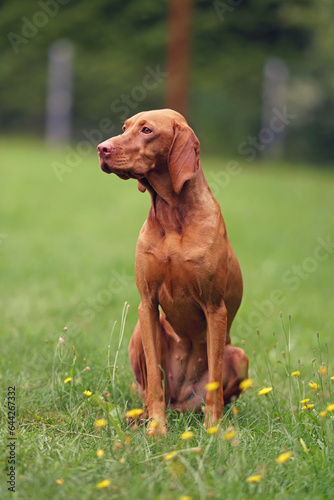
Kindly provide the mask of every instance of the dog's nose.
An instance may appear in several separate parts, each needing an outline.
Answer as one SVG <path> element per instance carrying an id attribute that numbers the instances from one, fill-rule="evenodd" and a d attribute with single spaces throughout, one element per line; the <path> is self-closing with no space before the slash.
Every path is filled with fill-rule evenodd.
<path id="1" fill-rule="evenodd" d="M 106 141 L 97 146 L 97 149 L 99 156 L 107 156 L 115 149 L 113 145 L 110 142 Z"/>

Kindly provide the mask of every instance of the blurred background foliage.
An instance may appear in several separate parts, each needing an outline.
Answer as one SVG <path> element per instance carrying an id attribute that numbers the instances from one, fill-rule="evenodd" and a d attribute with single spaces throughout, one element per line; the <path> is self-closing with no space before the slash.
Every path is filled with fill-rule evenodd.
<path id="1" fill-rule="evenodd" d="M 334 23 L 334 3 L 330 0 L 230 0 L 220 1 L 194 0 L 190 84 L 190 105 L 189 120 L 201 141 L 202 151 L 229 155 L 238 154 L 238 145 L 248 137 L 257 135 L 261 126 L 263 67 L 268 57 L 278 57 L 284 60 L 289 70 L 287 101 L 288 110 L 297 116 L 287 129 L 285 156 L 291 160 L 329 162 L 334 156 Z M 111 110 L 111 104 L 143 83 L 148 67 L 166 72 L 167 18 L 168 2 L 164 0 L 14 0 L 2 0 L 0 20 L 2 36 L 0 42 L 2 61 L 0 68 L 0 130 L 1 134 L 24 133 L 44 134 L 48 48 L 58 38 L 69 38 L 74 45 L 73 140 L 83 139 L 82 130 L 98 128 L 100 119 L 109 117 L 120 133 L 121 114 Z M 58 10 L 34 36 L 19 45 L 16 54 L 8 36 L 9 32 L 21 36 L 23 27 L 30 23 L 37 11 L 54 8 L 55 3 Z M 143 102 L 136 102 L 128 116 L 144 109 L 160 108 L 165 105 L 166 81 L 147 92 Z"/>

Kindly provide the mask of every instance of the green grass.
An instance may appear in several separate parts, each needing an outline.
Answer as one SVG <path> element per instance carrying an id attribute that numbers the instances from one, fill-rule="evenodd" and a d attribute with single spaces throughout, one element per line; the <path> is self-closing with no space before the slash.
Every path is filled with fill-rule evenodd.
<path id="1" fill-rule="evenodd" d="M 85 158 L 59 181 L 52 167 L 52 161 L 64 162 L 63 152 L 49 152 L 37 141 L 2 139 L 0 218 L 0 318 L 1 344 L 0 373 L 2 404 L 1 434 L 2 444 L 0 498 L 11 498 L 5 481 L 8 453 L 7 386 L 16 387 L 16 497 L 20 499 L 81 498 L 177 499 L 187 494 L 193 499 L 331 498 L 334 481 L 333 435 L 334 411 L 322 419 L 319 415 L 334 398 L 334 341 L 333 250 L 319 250 L 319 238 L 326 239 L 334 235 L 333 208 L 334 172 L 294 165 L 242 164 L 240 173 L 223 179 L 221 172 L 227 162 L 213 158 L 202 159 L 206 175 L 221 205 L 230 238 L 243 272 L 245 289 L 243 303 L 233 326 L 232 339 L 236 345 L 243 346 L 250 359 L 250 373 L 255 385 L 246 391 L 234 405 L 239 413 L 235 415 L 231 405 L 227 407 L 218 434 L 209 435 L 205 432 L 202 415 L 168 413 L 168 437 L 154 440 L 146 435 L 144 423 L 132 429 L 124 417 L 126 410 L 143 405 L 132 386 L 133 378 L 127 356 L 127 346 L 136 321 L 139 299 L 134 280 L 134 259 L 136 240 L 150 203 L 149 195 L 138 192 L 134 181 L 125 182 L 99 171 L 97 158 L 93 155 Z M 230 425 L 236 428 L 236 437 L 231 441 L 224 440 L 223 433 Z M 292 451 L 292 457 L 285 463 L 278 465 L 275 458 L 285 451 Z M 314 408 L 302 411 L 300 399 L 310 398 Z M 255 484 L 246 483 L 246 477 L 261 473 L 261 481 Z M 274 388 L 267 396 L 257 396 L 258 390 L 265 385 Z M 113 482 L 107 487 L 98 491 L 96 484 L 106 478 Z M 179 438 L 189 428 L 195 434 L 188 442 Z M 93 423 L 101 417 L 109 423 L 99 430 Z M 177 457 L 168 461 L 161 458 L 172 451 L 178 451 Z M 314 393 L 308 384 L 313 380 L 320 385 Z M 322 364 L 328 369 L 328 376 L 318 373 Z M 98 448 L 106 452 L 102 458 L 96 457 Z M 298 378 L 289 376 L 295 370 L 301 371 Z M 82 393 L 88 389 L 94 394 L 89 398 Z M 58 342 L 63 334 L 66 341 L 65 346 Z M 73 381 L 64 384 L 69 375 Z M 125 336 L 119 346 L 121 332 Z M 123 310 L 126 301 L 131 307 Z"/>

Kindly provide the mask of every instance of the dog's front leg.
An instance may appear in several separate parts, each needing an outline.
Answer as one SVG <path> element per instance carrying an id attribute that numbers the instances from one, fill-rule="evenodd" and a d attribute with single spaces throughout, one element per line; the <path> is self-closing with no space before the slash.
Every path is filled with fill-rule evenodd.
<path id="1" fill-rule="evenodd" d="M 162 385 L 161 358 L 161 328 L 159 320 L 159 313 L 158 306 L 148 301 L 142 301 L 139 307 L 139 318 L 146 363 L 147 373 L 147 385 L 145 388 L 145 401 L 148 411 L 149 418 L 152 419 L 148 426 L 148 433 L 152 435 L 166 435 L 166 421 L 164 403 L 164 397 Z"/>
<path id="2" fill-rule="evenodd" d="M 223 301 L 220 306 L 208 308 L 206 312 L 207 326 L 207 343 L 208 365 L 208 383 L 219 382 L 218 388 L 207 391 L 206 402 L 205 425 L 209 427 L 216 425 L 223 414 L 224 407 L 222 374 L 223 360 L 226 339 L 227 319 L 227 310 Z"/>

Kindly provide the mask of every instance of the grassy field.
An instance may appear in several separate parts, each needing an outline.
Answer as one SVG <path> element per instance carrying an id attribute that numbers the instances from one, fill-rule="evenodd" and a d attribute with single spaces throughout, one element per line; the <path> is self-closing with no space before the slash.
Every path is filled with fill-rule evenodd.
<path id="1" fill-rule="evenodd" d="M 334 400 L 334 297 L 333 293 L 334 231 L 334 171 L 292 165 L 238 164 L 234 170 L 226 170 L 227 162 L 213 158 L 202 159 L 206 176 L 221 206 L 231 241 L 240 263 L 244 278 L 244 299 L 232 329 L 232 342 L 243 347 L 250 359 L 250 376 L 255 383 L 235 403 L 227 407 L 218 432 L 209 435 L 203 427 L 203 416 L 168 412 L 168 437 L 161 439 L 148 438 L 144 423 L 130 428 L 125 418 L 125 411 L 143 406 L 134 388 L 126 348 L 136 321 L 139 298 L 134 281 L 134 259 L 136 239 L 149 207 L 149 195 L 138 192 L 135 181 L 126 182 L 100 172 L 94 153 L 67 167 L 60 182 L 52 163 L 65 164 L 65 153 L 49 153 L 39 142 L 4 139 L 0 141 L 1 152 L 0 243 L 0 321 L 1 343 L 0 372 L 2 405 L 0 497 L 9 499 L 8 458 L 15 453 L 15 489 L 17 499 L 121 498 L 134 499 L 265 499 L 325 499 L 333 496 L 334 472 L 334 411 L 324 411 Z M 8 387 L 15 387 L 15 433 L 10 436 Z M 284 452 L 291 452 L 291 456 L 284 464 L 275 461 Z M 259 396 L 258 391 L 264 387 L 273 387 L 269 394 Z M 303 410 L 302 399 L 315 406 Z M 252 475 L 259 482 L 247 482 Z"/>

